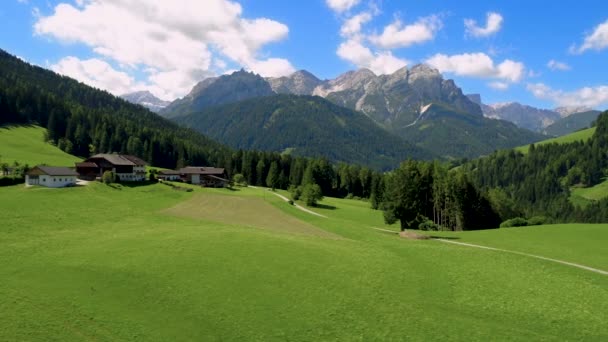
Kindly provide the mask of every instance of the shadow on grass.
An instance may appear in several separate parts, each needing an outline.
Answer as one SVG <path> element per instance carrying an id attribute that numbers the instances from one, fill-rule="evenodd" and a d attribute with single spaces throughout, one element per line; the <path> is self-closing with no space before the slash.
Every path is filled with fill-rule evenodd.
<path id="1" fill-rule="evenodd" d="M 334 210 L 338 209 L 336 207 L 331 205 L 321 204 L 317 203 L 315 207 L 314 205 L 314 208 L 330 210 Z"/>
<path id="2" fill-rule="evenodd" d="M 461 237 L 447 236 L 433 235 L 429 235 L 430 238 L 435 239 L 453 240 L 459 240 L 460 238 Z"/>

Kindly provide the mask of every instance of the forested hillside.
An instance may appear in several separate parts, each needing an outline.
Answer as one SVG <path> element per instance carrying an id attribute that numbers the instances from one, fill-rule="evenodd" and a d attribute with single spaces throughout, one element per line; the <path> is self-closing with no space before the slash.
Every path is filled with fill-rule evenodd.
<path id="1" fill-rule="evenodd" d="M 564 144 L 553 144 L 531 145 L 527 154 L 511 150 L 497 152 L 487 157 L 472 161 L 462 167 L 482 190 L 492 192 L 504 205 L 504 210 L 511 212 L 513 216 L 531 216 L 542 215 L 556 222 L 574 221 L 579 222 L 608 222 L 608 199 L 600 200 L 584 208 L 577 208 L 568 201 L 570 186 L 589 187 L 598 184 L 607 176 L 608 166 L 608 112 L 604 112 L 597 118 L 597 127 L 591 139 Z"/>
<path id="2" fill-rule="evenodd" d="M 289 151 L 295 155 L 304 156 L 321 156 L 335 162 L 355 163 L 385 170 L 394 168 L 402 161 L 409 158 L 420 159 L 430 159 L 433 155 L 396 136 L 385 131 L 364 114 L 339 106 L 319 97 L 288 95 L 276 95 L 252 99 L 212 108 L 173 119 L 177 122 L 193 128 L 223 143 L 235 148 L 275 151 Z"/>
<path id="3" fill-rule="evenodd" d="M 54 143 L 64 151 L 77 156 L 88 156 L 92 153 L 103 152 L 120 152 L 141 156 L 153 165 L 172 168 L 179 164 L 214 164 L 220 161 L 229 150 L 221 145 L 191 130 L 183 128 L 143 108 L 111 95 L 45 69 L 26 63 L 0 49 L 0 125 L 35 123 L 48 129 L 48 140 Z"/>

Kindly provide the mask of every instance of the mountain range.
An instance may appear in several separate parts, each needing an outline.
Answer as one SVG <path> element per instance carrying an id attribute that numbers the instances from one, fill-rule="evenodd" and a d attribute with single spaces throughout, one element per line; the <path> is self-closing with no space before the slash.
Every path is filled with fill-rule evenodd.
<path id="1" fill-rule="evenodd" d="M 159 113 L 165 117 L 192 124 L 192 128 L 208 134 L 208 129 L 194 122 L 210 124 L 206 119 L 177 119 L 183 116 L 213 116 L 214 108 L 225 113 L 225 107 L 219 110 L 219 106 L 251 99 L 259 99 L 279 94 L 321 97 L 339 106 L 362 113 L 370 120 L 369 127 L 380 128 L 386 133 L 400 137 L 404 146 L 416 145 L 428 154 L 450 159 L 466 157 L 470 158 L 489 153 L 497 149 L 517 146 L 544 139 L 543 135 L 519 128 L 509 122 L 485 118 L 480 106 L 467 97 L 453 81 L 444 79 L 438 71 L 426 65 L 416 65 L 410 69 L 402 68 L 389 75 L 376 75 L 368 69 L 347 72 L 332 80 L 321 80 L 303 69 L 287 77 L 264 79 L 258 75 L 241 70 L 229 75 L 206 79 L 195 86 L 188 95 L 175 101 Z M 235 141 L 217 135 L 216 139 L 229 145 Z M 246 148 L 257 146 L 253 143 L 249 146 L 240 144 L 239 147 Z M 359 140 L 358 144 L 366 144 L 364 140 Z M 301 105 L 302 113 L 307 112 Z M 331 134 L 340 134 L 334 130 Z M 308 99 L 309 103 L 316 102 Z M 260 132 L 255 134 L 268 134 Z"/>
<path id="2" fill-rule="evenodd" d="M 173 118 L 177 123 L 194 129 L 216 140 L 238 149 L 252 149 L 283 152 L 301 156 L 325 157 L 334 162 L 346 162 L 366 165 L 381 170 L 388 170 L 397 166 L 400 162 L 409 158 L 420 159 L 432 159 L 433 154 L 411 144 L 383 129 L 362 113 L 348 109 L 316 96 L 279 94 L 271 96 L 260 97 L 209 108 L 187 115 Z"/>
<path id="3" fill-rule="evenodd" d="M 466 96 L 472 101 L 480 105 L 484 116 L 490 118 L 506 120 L 514 123 L 518 126 L 524 128 L 549 135 L 556 136 L 567 134 L 580 129 L 588 127 L 597 117 L 601 112 L 593 110 L 586 107 L 559 107 L 552 110 L 548 109 L 541 109 L 515 102 L 511 102 L 488 104 L 482 103 L 480 94 L 470 94 Z"/>

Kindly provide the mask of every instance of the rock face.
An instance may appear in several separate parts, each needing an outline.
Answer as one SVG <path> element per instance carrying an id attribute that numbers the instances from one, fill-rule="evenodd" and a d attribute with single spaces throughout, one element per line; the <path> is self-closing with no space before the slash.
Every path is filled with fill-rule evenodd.
<path id="1" fill-rule="evenodd" d="M 240 70 L 229 75 L 225 75 L 214 78 L 208 78 L 198 83 L 189 94 L 184 97 L 173 102 L 159 113 L 166 117 L 174 117 L 202 110 L 206 108 L 240 101 L 252 98 L 268 96 L 275 94 L 270 85 L 265 79 L 256 74 Z"/>
<path id="2" fill-rule="evenodd" d="M 432 103 L 450 107 L 455 110 L 481 116 L 482 112 L 479 106 L 463 95 L 461 89 L 457 87 L 452 80 L 444 80 L 439 71 L 423 64 L 415 65 L 412 69 L 402 68 L 389 75 L 382 75 L 378 76 L 366 69 L 348 72 L 315 88 L 312 94 L 324 97 L 337 104 L 363 112 L 380 124 L 392 130 L 396 130 L 412 123 L 421 115 L 422 108 Z"/>
<path id="3" fill-rule="evenodd" d="M 138 104 L 143 106 L 149 109 L 154 112 L 158 112 L 168 106 L 171 103 L 168 101 L 164 101 L 156 97 L 148 91 L 139 91 L 131 93 L 122 95 L 120 97 L 132 103 Z"/>
<path id="4" fill-rule="evenodd" d="M 289 76 L 276 78 L 268 78 L 266 79 L 270 84 L 273 91 L 278 94 L 311 95 L 314 89 L 323 82 L 306 70 L 300 70 Z"/>
<path id="5" fill-rule="evenodd" d="M 488 105 L 481 105 L 485 116 L 490 118 L 506 120 L 514 123 L 518 126 L 524 128 L 534 131 L 541 132 L 545 128 L 561 118 L 560 114 L 555 111 L 537 108 L 515 102 L 510 102 L 506 103 L 499 103 Z"/>

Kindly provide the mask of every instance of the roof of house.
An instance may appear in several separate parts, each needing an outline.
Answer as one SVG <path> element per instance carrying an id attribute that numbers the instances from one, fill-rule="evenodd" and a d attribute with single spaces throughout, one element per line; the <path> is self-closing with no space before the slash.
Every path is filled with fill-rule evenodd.
<path id="1" fill-rule="evenodd" d="M 160 175 L 180 175 L 180 172 L 176 170 L 161 170 L 157 173 Z"/>
<path id="2" fill-rule="evenodd" d="M 141 159 L 137 157 L 131 155 L 113 154 L 96 154 L 87 159 L 88 162 L 91 159 L 104 159 L 114 165 L 129 166 L 144 166 L 148 164 Z"/>
<path id="3" fill-rule="evenodd" d="M 226 169 L 222 168 L 209 167 L 187 166 L 189 167 L 182 168 L 179 170 L 180 174 L 189 174 L 210 175 L 223 175 Z"/>
<path id="4" fill-rule="evenodd" d="M 63 167 L 43 166 L 36 166 L 29 171 L 28 174 L 35 169 L 39 169 L 40 170 L 44 173 L 50 176 L 78 176 L 77 172 L 67 167 Z"/>
<path id="5" fill-rule="evenodd" d="M 92 162 L 78 162 L 80 163 L 75 163 L 76 167 L 88 167 L 97 168 L 98 166 L 98 165 Z"/>

